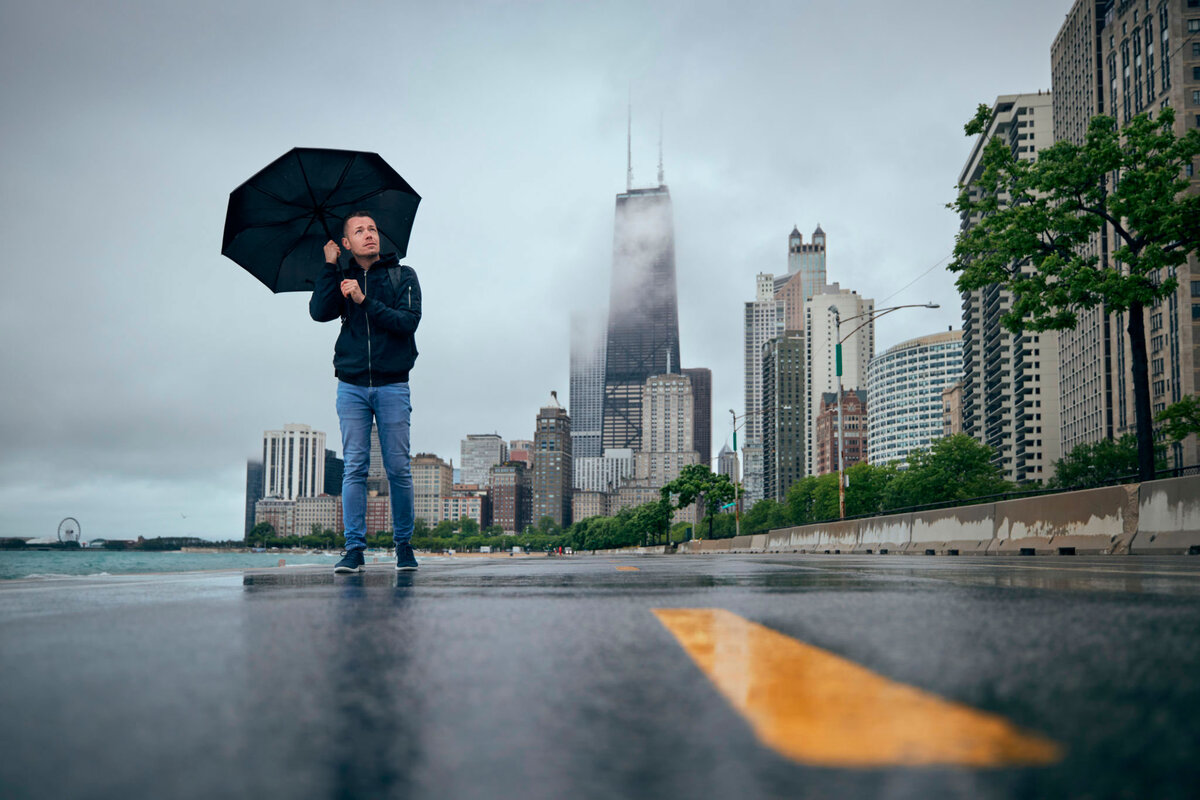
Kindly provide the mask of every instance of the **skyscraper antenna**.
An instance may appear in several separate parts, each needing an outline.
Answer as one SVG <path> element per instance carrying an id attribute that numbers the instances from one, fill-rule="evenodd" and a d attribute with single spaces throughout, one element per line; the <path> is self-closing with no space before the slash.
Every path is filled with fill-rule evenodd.
<path id="1" fill-rule="evenodd" d="M 631 142 L 631 88 L 627 109 L 627 192 L 631 191 L 632 187 L 633 174 L 632 169 Z"/>
<path id="2" fill-rule="evenodd" d="M 661 188 L 664 184 L 663 151 L 663 115 L 660 110 L 659 150 L 658 171 L 658 184 Z"/>

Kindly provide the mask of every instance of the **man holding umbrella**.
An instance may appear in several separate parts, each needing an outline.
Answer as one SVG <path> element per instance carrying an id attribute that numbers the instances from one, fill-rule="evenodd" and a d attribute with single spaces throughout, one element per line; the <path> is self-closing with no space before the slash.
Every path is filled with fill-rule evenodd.
<path id="1" fill-rule="evenodd" d="M 390 491 L 397 570 L 416 570 L 417 564 L 410 541 L 413 532 L 414 502 L 409 449 L 411 412 L 409 374 L 417 356 L 414 335 L 421 318 L 421 290 L 414 270 L 399 264 L 395 253 L 380 253 L 382 238 L 371 211 L 353 211 L 344 220 L 342 245 L 351 255 L 350 265 L 343 270 L 337 262 L 341 250 L 331 238 L 324 246 L 326 266 L 316 281 L 310 302 L 310 315 L 316 322 L 343 320 L 333 359 L 338 385 L 336 406 L 340 424 L 345 464 L 342 499 L 346 549 L 334 573 L 363 572 L 366 537 L 366 481 L 368 472 L 372 418 L 377 426 Z"/>

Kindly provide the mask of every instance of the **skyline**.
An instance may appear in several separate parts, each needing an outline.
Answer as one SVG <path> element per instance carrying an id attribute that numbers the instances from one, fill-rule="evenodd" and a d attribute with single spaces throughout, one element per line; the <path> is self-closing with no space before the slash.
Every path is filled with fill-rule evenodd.
<path id="1" fill-rule="evenodd" d="M 123 17 L 61 2 L 9 9 L 3 33 L 7 107 L 22 109 L 5 120 L 5 231 L 12 262 L 33 285 L 3 298 L 4 371 L 11 385 L 0 411 L 0 535 L 49 535 L 64 516 L 75 516 L 96 537 L 235 536 L 241 531 L 246 460 L 255 455 L 263 431 L 296 421 L 326 432 L 339 452 L 330 361 L 335 330 L 307 319 L 305 294 L 274 296 L 218 252 L 227 193 L 264 165 L 295 145 L 378 151 L 423 195 L 407 258 L 421 277 L 428 308 L 417 339 L 422 354 L 414 371 L 413 451 L 453 456 L 466 434 L 496 431 L 506 439 L 531 438 L 537 409 L 552 389 L 568 394 L 570 297 L 607 295 L 612 249 L 613 197 L 626 187 L 626 104 L 633 102 L 633 187 L 654 183 L 662 115 L 665 176 L 674 206 L 681 363 L 713 369 L 713 451 L 729 440 L 724 409 L 742 407 L 741 310 L 759 272 L 786 272 L 788 233 L 822 226 L 831 236 L 828 277 L 886 303 L 939 301 L 940 312 L 880 320 L 877 349 L 962 323 L 951 276 L 935 266 L 949 255 L 959 221 L 945 205 L 972 145 L 961 129 L 979 102 L 1049 87 L 1049 47 L 1070 5 L 1027 2 L 998 7 L 984 2 L 877 3 L 879 26 L 862 27 L 863 11 L 813 3 L 651 8 L 626 3 L 607 10 L 479 3 L 465 9 L 344 4 L 333 23 L 321 4 L 270 4 L 179 9 L 134 2 Z M 362 21 L 396 34 L 398 57 L 361 77 L 315 59 Z M 370 90 L 370 115 L 358 106 L 363 89 Z"/>

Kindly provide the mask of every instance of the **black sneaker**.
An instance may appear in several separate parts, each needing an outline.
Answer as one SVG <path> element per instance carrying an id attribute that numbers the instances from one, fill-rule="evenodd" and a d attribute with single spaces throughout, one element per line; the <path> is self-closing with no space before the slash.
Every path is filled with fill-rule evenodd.
<path id="1" fill-rule="evenodd" d="M 418 569 L 418 564 L 411 544 L 405 543 L 397 546 L 396 551 L 396 571 L 413 571 Z"/>
<path id="2" fill-rule="evenodd" d="M 334 570 L 335 574 L 340 573 L 350 573 L 365 572 L 363 550 L 359 549 L 343 551 L 341 560 L 336 564 Z"/>

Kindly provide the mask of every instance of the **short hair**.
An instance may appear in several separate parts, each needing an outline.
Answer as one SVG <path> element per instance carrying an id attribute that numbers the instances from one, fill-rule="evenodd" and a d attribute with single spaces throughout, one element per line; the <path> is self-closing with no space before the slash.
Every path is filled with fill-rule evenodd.
<path id="1" fill-rule="evenodd" d="M 347 233 L 347 226 L 350 219 L 355 218 L 363 217 L 371 219 L 374 224 L 376 221 L 374 215 L 372 212 L 364 210 L 356 210 L 347 215 L 344 219 L 343 226 L 343 237 L 348 238 Z"/>

